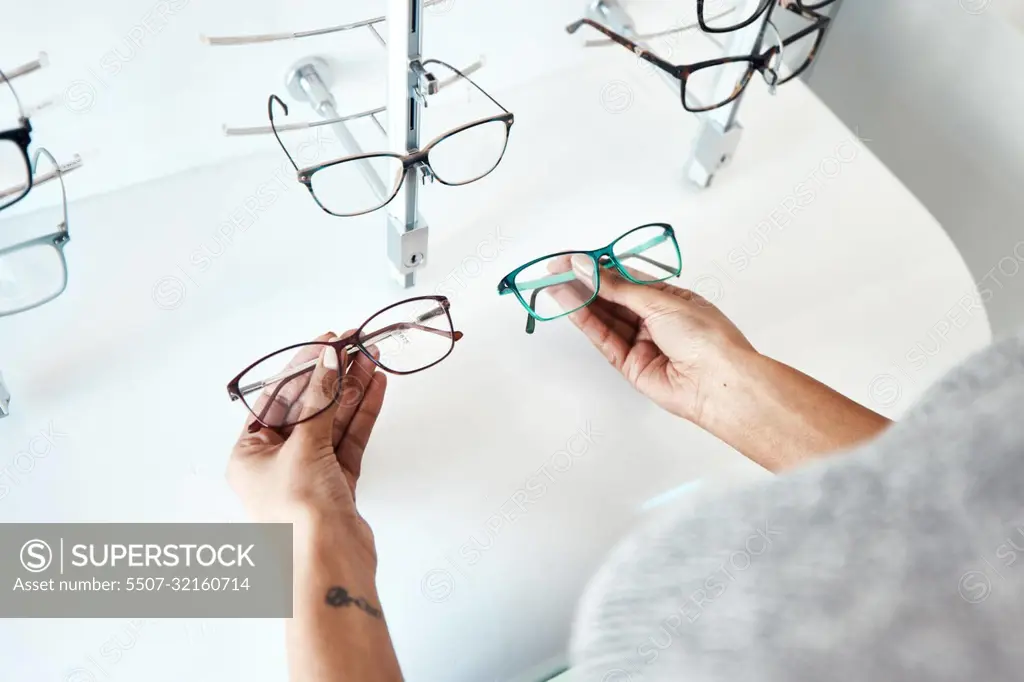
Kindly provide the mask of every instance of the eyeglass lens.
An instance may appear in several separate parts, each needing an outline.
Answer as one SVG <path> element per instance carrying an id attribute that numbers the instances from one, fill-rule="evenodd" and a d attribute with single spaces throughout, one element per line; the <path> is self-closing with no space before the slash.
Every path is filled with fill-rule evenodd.
<path id="1" fill-rule="evenodd" d="M 314 377 L 316 365 L 325 353 L 337 353 L 332 346 L 321 343 L 312 343 L 281 351 L 266 358 L 250 369 L 240 378 L 239 386 L 243 404 L 264 424 L 272 428 L 278 428 L 293 425 L 311 417 L 332 403 L 340 392 L 340 382 L 337 374 L 329 385 L 318 385 L 311 381 Z"/>
<path id="2" fill-rule="evenodd" d="M 698 69 L 690 73 L 685 83 L 683 94 L 685 108 L 690 111 L 703 111 L 717 108 L 733 100 L 743 89 L 749 81 L 753 67 L 749 60 L 744 59 L 713 65 Z"/>
<path id="3" fill-rule="evenodd" d="M 552 256 L 532 264 L 517 273 L 512 283 L 526 305 L 538 319 L 549 320 L 564 316 L 589 304 L 596 296 L 595 288 L 598 281 L 598 266 L 592 255 L 580 252 L 572 254 Z M 592 274 L 588 281 L 577 278 L 572 265 L 572 258 L 582 259 L 588 265 L 588 269 Z"/>
<path id="4" fill-rule="evenodd" d="M 366 322 L 359 333 L 359 341 L 364 347 L 378 355 L 378 361 L 381 366 L 395 373 L 408 373 L 427 368 L 445 358 L 453 349 L 455 336 L 450 317 L 440 301 L 433 299 L 413 299 L 385 309 Z"/>
<path id="5" fill-rule="evenodd" d="M 60 250 L 51 243 L 32 245 L 0 255 L 0 316 L 31 307 L 48 300 L 59 294 L 65 285 L 66 275 L 64 260 Z"/>
<path id="6" fill-rule="evenodd" d="M 705 26 L 712 31 L 731 31 L 745 24 L 765 10 L 769 4 L 769 0 L 763 0 L 754 6 L 746 0 L 704 0 L 703 5 L 698 9 L 701 13 L 700 17 Z"/>
<path id="7" fill-rule="evenodd" d="M 505 151 L 507 140 L 507 127 L 503 120 L 482 123 L 460 131 L 443 138 L 430 149 L 429 160 L 431 168 L 438 180 L 448 185 L 461 185 L 476 181 L 493 171 L 500 161 Z"/>
<path id="8" fill-rule="evenodd" d="M 634 280 L 643 283 L 659 282 L 679 275 L 681 270 L 681 259 L 679 249 L 670 231 L 663 226 L 650 225 L 635 229 L 620 237 L 613 245 L 612 249 L 616 258 Z"/>
<path id="9" fill-rule="evenodd" d="M 310 181 L 315 197 L 325 209 L 339 216 L 354 216 L 373 211 L 385 205 L 396 193 L 403 179 L 404 165 L 400 157 L 389 155 L 381 155 L 336 164 L 325 167 L 312 174 Z M 374 170 L 384 186 L 386 196 L 379 196 L 365 180 L 360 169 L 360 164 L 368 163 Z"/>
<path id="10" fill-rule="evenodd" d="M 793 78 L 804 70 L 813 58 L 815 48 L 820 38 L 823 29 L 819 29 L 810 32 L 806 35 L 789 42 L 784 46 L 782 56 L 778 66 L 779 84 L 783 83 Z M 786 23 L 784 35 L 793 35 L 810 26 L 811 20 L 795 13 L 790 12 L 785 14 Z"/>

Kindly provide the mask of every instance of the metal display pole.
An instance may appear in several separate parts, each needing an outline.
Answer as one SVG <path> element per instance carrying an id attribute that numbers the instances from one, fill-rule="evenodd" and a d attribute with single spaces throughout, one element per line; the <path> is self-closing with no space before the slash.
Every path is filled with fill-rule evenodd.
<path id="1" fill-rule="evenodd" d="M 300 61 L 287 74 L 286 82 L 291 96 L 308 103 L 322 120 L 311 123 L 283 124 L 278 130 L 294 130 L 330 124 L 348 154 L 362 154 L 362 149 L 345 122 L 368 116 L 387 135 L 390 150 L 417 151 L 420 143 L 421 115 L 426 96 L 445 86 L 423 70 L 421 63 L 423 8 L 445 0 L 388 0 L 388 15 L 324 29 L 298 32 L 203 38 L 210 46 L 247 45 L 367 28 L 388 51 L 388 89 L 387 106 L 348 116 L 340 116 L 331 88 L 333 79 L 329 65 L 321 58 L 311 57 Z M 425 167 L 419 166 L 410 170 L 399 192 L 386 209 L 386 253 L 398 282 L 405 288 L 415 286 L 415 273 L 426 264 L 428 250 L 428 224 L 419 211 L 419 183 L 433 178 Z M 369 162 L 359 162 L 359 172 L 382 201 L 390 195 L 383 180 Z M 268 134 L 273 131 L 267 126 L 241 128 L 225 126 L 224 133 L 230 136 Z M 386 19 L 388 25 L 386 40 L 375 28 Z M 483 66 L 481 59 L 463 71 L 468 74 Z M 388 113 L 385 127 L 376 116 L 384 111 Z"/>
<path id="2" fill-rule="evenodd" d="M 704 114 L 700 129 L 692 145 L 690 158 L 687 165 L 687 177 L 700 187 L 708 187 L 713 181 L 715 174 L 730 162 L 738 146 L 743 128 L 736 119 L 746 91 L 737 98 L 728 104 Z M 777 3 L 773 1 L 758 21 L 730 34 L 726 46 L 726 55 L 743 55 L 752 54 L 762 46 L 763 37 Z M 726 98 L 735 87 L 739 77 L 737 72 L 745 69 L 745 65 L 737 65 L 730 69 L 724 69 L 715 86 L 713 97 Z M 752 13 L 761 0 L 738 0 L 738 7 L 742 8 L 741 16 Z"/>
<path id="3" fill-rule="evenodd" d="M 387 33 L 388 65 L 387 131 L 390 148 L 411 152 L 419 150 L 422 109 L 424 96 L 420 89 L 422 40 L 423 0 L 389 0 Z M 387 254 L 396 277 L 405 288 L 415 286 L 415 272 L 426 264 L 428 251 L 428 225 L 418 212 L 419 184 L 431 177 L 423 166 L 411 169 L 397 196 L 388 206 L 388 222 L 386 230 Z"/>

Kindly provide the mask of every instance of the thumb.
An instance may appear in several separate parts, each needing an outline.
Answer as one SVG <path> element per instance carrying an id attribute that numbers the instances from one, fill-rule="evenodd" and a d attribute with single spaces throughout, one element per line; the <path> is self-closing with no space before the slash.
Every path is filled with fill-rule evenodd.
<path id="1" fill-rule="evenodd" d="M 332 445 L 333 422 L 335 410 L 331 409 L 341 388 L 341 373 L 339 369 L 339 355 L 337 349 L 324 344 L 302 397 L 301 419 L 306 419 L 294 427 L 293 433 L 301 438 L 316 442 L 322 441 Z M 330 337 L 329 342 L 337 341 L 337 337 Z"/>
<path id="2" fill-rule="evenodd" d="M 640 285 L 623 278 L 614 267 L 605 268 L 601 267 L 599 275 L 598 294 L 600 298 L 625 307 L 643 320 L 647 320 L 682 308 L 683 301 L 664 290 L 663 285 L 656 283 Z M 573 271 L 577 278 L 593 288 L 594 260 L 587 256 L 575 255 L 572 259 Z"/>

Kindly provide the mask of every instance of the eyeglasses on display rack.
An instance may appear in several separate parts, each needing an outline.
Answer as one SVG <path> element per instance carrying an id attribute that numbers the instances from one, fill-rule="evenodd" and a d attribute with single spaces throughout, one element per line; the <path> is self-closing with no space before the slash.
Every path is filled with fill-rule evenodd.
<path id="1" fill-rule="evenodd" d="M 64 171 L 51 154 L 45 148 L 38 148 L 35 153 L 28 179 L 35 178 L 33 185 L 38 186 L 55 179 L 59 182 L 61 195 L 59 209 L 54 209 L 52 216 L 59 221 L 53 232 L 4 248 L 0 248 L 0 317 L 16 314 L 38 307 L 60 296 L 66 288 L 68 280 L 68 272 L 64 249 L 70 238 L 67 213 L 67 201 L 63 178 Z M 0 197 L 17 195 L 22 192 L 23 185 L 0 192 Z M 46 220 L 50 214 L 45 210 L 38 212 Z"/>
<path id="2" fill-rule="evenodd" d="M 777 0 L 762 0 L 748 8 L 744 7 L 746 0 L 697 0 L 697 16 L 700 29 L 707 33 L 725 33 L 738 30 L 749 25 L 762 15 Z M 784 6 L 794 6 L 803 11 L 817 11 L 832 3 L 836 0 L 820 0 L 816 2 L 797 0 L 781 0 L 780 4 Z"/>
<path id="3" fill-rule="evenodd" d="M 788 11 L 810 22 L 807 26 L 796 31 L 782 40 L 784 58 L 779 65 L 777 85 L 785 84 L 802 74 L 814 61 L 831 21 L 828 17 L 797 3 L 793 3 L 785 6 Z M 830 3 L 820 3 L 825 5 Z"/>
<path id="4" fill-rule="evenodd" d="M 651 223 L 630 230 L 605 247 L 590 251 L 567 251 L 551 254 L 526 263 L 505 276 L 498 285 L 498 295 L 514 294 L 528 313 L 526 332 L 533 334 L 536 321 L 548 321 L 568 315 L 592 303 L 598 296 L 601 270 L 614 267 L 623 277 L 637 284 L 648 284 L 665 281 L 681 274 L 681 252 L 673 228 L 665 223 Z M 580 280 L 573 270 L 572 257 L 583 257 L 592 273 L 589 281 Z"/>
<path id="5" fill-rule="evenodd" d="M 228 383 L 227 390 L 231 401 L 241 401 L 256 419 L 249 427 L 250 432 L 258 431 L 261 426 L 273 429 L 287 428 L 314 418 L 328 409 L 340 397 L 343 386 L 340 381 L 325 391 L 323 387 L 310 387 L 310 380 L 319 358 L 325 353 L 335 353 L 339 368 L 348 367 L 350 355 L 361 353 L 382 370 L 397 375 L 413 374 L 432 367 L 448 357 L 463 333 L 454 329 L 450 314 L 450 302 L 445 296 L 423 296 L 400 301 L 375 313 L 351 335 L 333 342 L 309 342 L 286 347 L 257 360 Z"/>
<path id="6" fill-rule="evenodd" d="M 32 128 L 29 120 L 25 113 L 17 94 L 4 72 L 0 70 L 0 79 L 7 87 L 0 89 L 0 99 L 6 100 L 6 104 L 0 104 L 0 112 L 5 114 L 9 111 L 15 111 L 18 125 L 14 128 L 0 131 L 0 190 L 7 190 L 0 197 L 0 211 L 13 205 L 25 197 L 32 188 L 33 182 L 28 150 L 30 145 Z M 7 125 L 7 120 L 0 120 L 0 125 Z"/>
<path id="7" fill-rule="evenodd" d="M 422 61 L 422 67 L 434 66 L 449 69 L 456 79 L 464 79 L 503 112 L 467 123 L 438 136 L 420 150 L 407 154 L 387 152 L 363 153 L 300 169 L 281 140 L 275 121 L 275 108 L 280 108 L 286 116 L 289 108 L 274 94 L 268 99 L 268 115 L 276 138 L 297 172 L 299 182 L 306 186 L 315 201 L 325 212 L 338 217 L 354 217 L 378 210 L 394 199 L 410 171 L 418 165 L 425 167 L 433 178 L 445 185 L 456 186 L 472 183 L 490 174 L 503 158 L 515 116 L 460 70 L 436 59 Z M 364 183 L 357 162 L 369 162 L 377 171 L 389 195 L 379 198 L 357 190 Z"/>
<path id="8" fill-rule="evenodd" d="M 603 33 L 615 42 L 634 52 L 638 56 L 680 80 L 682 105 L 689 112 L 701 112 L 713 110 L 732 102 L 743 92 L 755 71 L 760 71 L 770 87 L 778 83 L 778 72 L 782 51 L 773 46 L 761 54 L 725 57 L 686 65 L 675 65 L 661 58 L 627 38 L 590 19 L 581 19 L 567 26 L 566 31 L 572 35 L 583 25 L 588 25 Z M 703 102 L 697 98 L 697 93 L 714 93 L 721 78 L 731 78 L 735 84 L 731 91 L 714 100 Z"/>

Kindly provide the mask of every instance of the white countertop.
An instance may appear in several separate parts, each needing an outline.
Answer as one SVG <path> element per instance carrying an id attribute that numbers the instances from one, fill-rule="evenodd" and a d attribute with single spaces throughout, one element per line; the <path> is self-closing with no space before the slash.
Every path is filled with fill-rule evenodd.
<path id="1" fill-rule="evenodd" d="M 587 69 L 562 70 L 528 86 L 495 93 L 517 116 L 507 157 L 492 176 L 468 188 L 426 187 L 424 209 L 432 229 L 429 268 L 412 294 L 448 293 L 456 326 L 467 334 L 447 361 L 420 375 L 392 378 L 385 408 L 366 455 L 359 502 L 379 541 L 381 595 L 407 679 L 455 682 L 507 679 L 563 652 L 575 601 L 601 556 L 636 520 L 645 501 L 696 478 L 742 478 L 764 474 L 728 447 L 636 396 L 566 320 L 542 323 L 532 337 L 523 332 L 524 311 L 514 300 L 494 294 L 499 278 L 526 260 L 565 248 L 598 248 L 635 225 L 658 220 L 675 225 L 683 253 L 683 281 L 718 303 L 758 347 L 881 412 L 897 417 L 944 370 L 990 340 L 985 311 L 956 306 L 976 289 L 960 257 L 938 224 L 840 122 L 797 82 L 770 98 L 756 79 L 740 116 L 746 131 L 733 163 L 706 192 L 685 185 L 683 165 L 696 124 L 659 80 L 638 70 L 633 58 L 596 50 Z M 269 350 L 356 325 L 379 307 L 405 296 L 384 276 L 382 214 L 348 221 L 325 217 L 298 185 L 286 191 L 228 244 L 216 243 L 217 227 L 281 167 L 269 140 L 266 155 L 71 204 L 70 288 L 64 297 L 38 311 L 0 321 L 0 365 L 14 394 L 13 415 L 0 423 L 0 468 L 8 466 L 23 445 L 52 423 L 63 436 L 0 500 L 1 521 L 149 521 L 242 519 L 223 475 L 227 454 L 244 418 L 223 391 L 230 376 Z M 97 672 L 73 680 L 281 681 L 286 676 L 280 622 L 146 621 L 133 646 L 100 676 L 101 646 L 131 629 L 128 621 L 0 621 L 7 678 L 14 680 L 60 680 L 76 667 Z M 172 276 L 182 287 L 179 299 L 154 301 L 154 286 Z M 539 479 L 546 489 L 521 512 L 510 500 Z M 476 256 L 498 229 L 505 240 L 493 261 Z M 201 269 L 192 255 L 215 247 L 219 253 Z"/>

